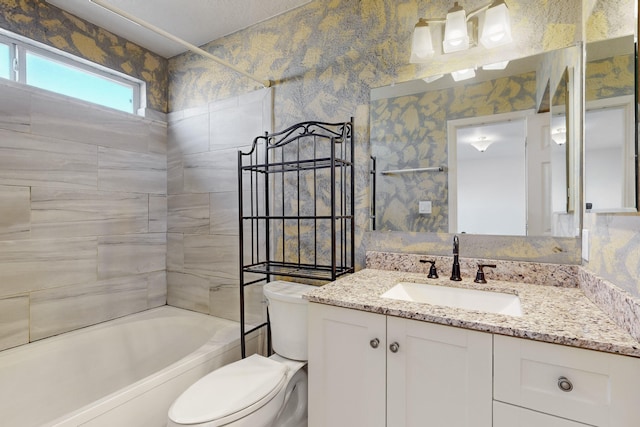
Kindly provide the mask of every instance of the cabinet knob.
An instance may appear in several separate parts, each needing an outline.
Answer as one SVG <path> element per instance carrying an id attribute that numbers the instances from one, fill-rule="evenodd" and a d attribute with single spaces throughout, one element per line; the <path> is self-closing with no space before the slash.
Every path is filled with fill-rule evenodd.
<path id="1" fill-rule="evenodd" d="M 564 392 L 569 392 L 573 390 L 573 385 L 571 381 L 565 377 L 563 376 L 562 376 L 558 378 L 558 382 L 557 383 L 559 388 Z"/>
<path id="2" fill-rule="evenodd" d="M 370 341 L 370 346 L 375 349 L 376 347 L 377 349 L 380 343 L 380 342 L 378 338 L 375 338 Z"/>
<path id="3" fill-rule="evenodd" d="M 390 344 L 389 348 L 392 353 L 397 353 L 399 349 L 399 344 L 396 342 L 392 342 L 394 343 Z"/>

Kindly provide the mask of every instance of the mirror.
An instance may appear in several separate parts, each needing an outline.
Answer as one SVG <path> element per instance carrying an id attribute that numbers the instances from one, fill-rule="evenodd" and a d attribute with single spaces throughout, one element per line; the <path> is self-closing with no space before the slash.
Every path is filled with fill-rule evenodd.
<path id="1" fill-rule="evenodd" d="M 585 79 L 585 169 L 584 178 L 586 210 L 593 212 L 635 212 L 637 208 L 637 199 L 636 188 L 638 165 L 636 158 L 637 150 L 635 124 L 635 52 L 634 35 L 591 42 L 586 45 L 587 61 Z"/>
<path id="2" fill-rule="evenodd" d="M 374 204 L 375 208 L 374 230 L 389 231 L 575 237 L 580 227 L 575 224 L 576 181 L 571 171 L 577 145 L 572 142 L 573 110 L 570 106 L 573 101 L 574 71 L 580 67 L 580 47 L 567 48 L 509 62 L 505 70 L 477 69 L 475 79 L 455 82 L 447 75 L 427 84 L 425 79 L 372 90 L 370 112 L 371 151 L 376 163 Z M 566 143 L 552 144 L 551 129 L 563 127 L 555 124 L 559 121 L 564 123 Z M 529 147 L 541 147 L 531 154 Z"/>

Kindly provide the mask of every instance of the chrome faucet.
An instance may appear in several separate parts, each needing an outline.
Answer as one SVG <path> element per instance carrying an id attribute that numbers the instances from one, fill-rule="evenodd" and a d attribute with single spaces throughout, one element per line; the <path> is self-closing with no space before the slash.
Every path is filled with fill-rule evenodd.
<path id="1" fill-rule="evenodd" d="M 457 235 L 454 235 L 453 242 L 453 254 L 454 258 L 450 280 L 455 281 L 461 281 L 460 267 L 459 262 L 459 239 Z"/>

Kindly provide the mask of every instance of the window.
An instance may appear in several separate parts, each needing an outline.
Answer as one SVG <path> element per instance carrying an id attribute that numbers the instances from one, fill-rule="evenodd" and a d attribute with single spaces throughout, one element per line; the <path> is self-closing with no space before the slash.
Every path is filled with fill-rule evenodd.
<path id="1" fill-rule="evenodd" d="M 144 92 L 143 87 L 144 83 L 138 80 L 90 62 L 18 36 L 4 36 L 0 34 L 0 77 L 13 80 L 32 86 L 118 110 L 135 114 L 142 105 L 141 97 Z"/>
<path id="2" fill-rule="evenodd" d="M 8 44 L 0 43 L 0 78 L 10 79 L 10 65 L 11 61 L 10 56 L 10 48 Z"/>

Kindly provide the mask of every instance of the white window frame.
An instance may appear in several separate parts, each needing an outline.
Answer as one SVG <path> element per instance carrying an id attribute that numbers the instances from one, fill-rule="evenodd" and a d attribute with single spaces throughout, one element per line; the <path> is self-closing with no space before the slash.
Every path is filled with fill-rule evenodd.
<path id="1" fill-rule="evenodd" d="M 144 115 L 144 110 L 146 106 L 146 85 L 144 81 L 135 78 L 73 55 L 7 31 L 0 28 L 0 43 L 10 45 L 10 80 L 26 85 L 26 56 L 28 52 L 83 72 L 97 76 L 131 88 L 133 92 L 132 101 L 132 114 Z M 93 104 L 106 108 L 113 109 L 113 108 L 97 103 Z M 65 94 L 58 93 L 63 96 L 70 96 Z M 81 101 L 92 102 L 86 100 Z"/>

